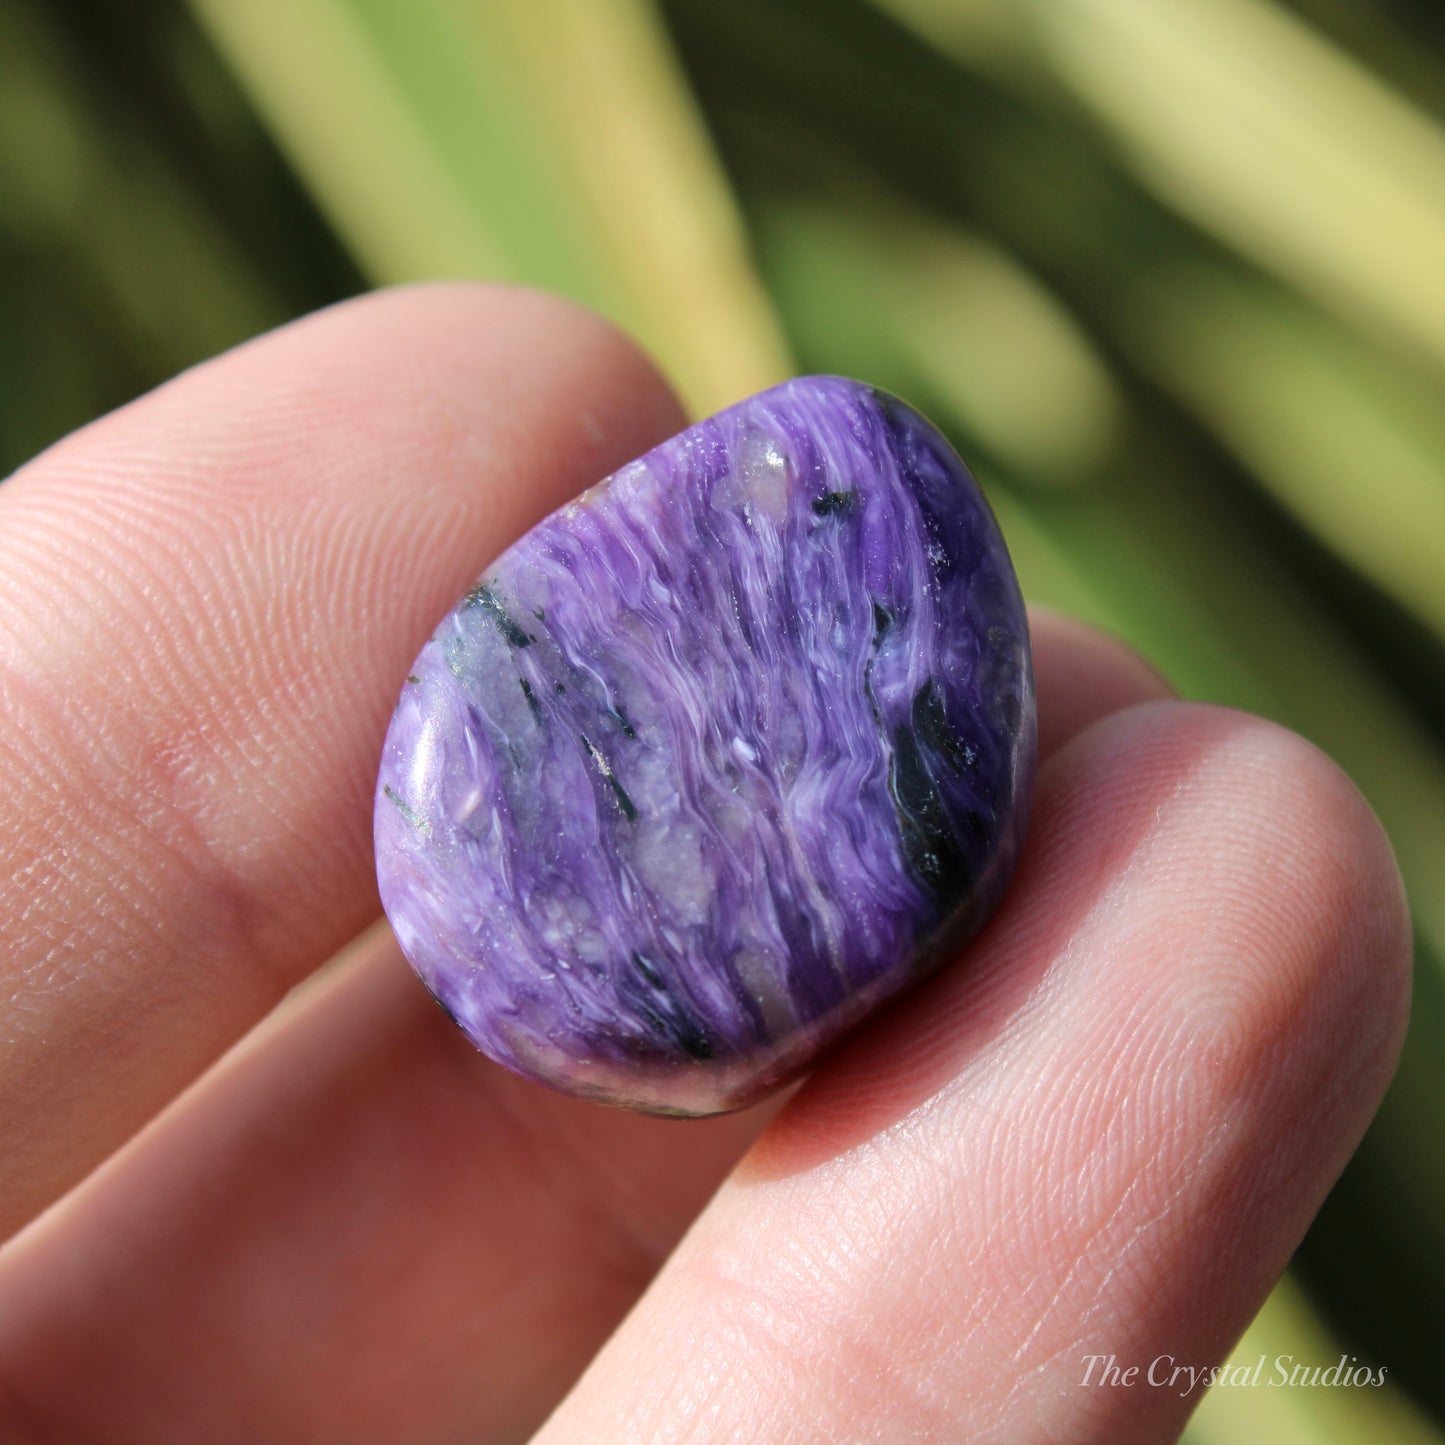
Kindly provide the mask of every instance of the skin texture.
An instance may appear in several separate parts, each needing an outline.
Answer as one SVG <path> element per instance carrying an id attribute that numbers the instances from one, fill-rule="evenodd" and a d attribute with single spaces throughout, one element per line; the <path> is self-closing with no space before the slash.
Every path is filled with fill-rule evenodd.
<path id="1" fill-rule="evenodd" d="M 1334 764 L 1281 728 L 1225 710 L 1177 703 L 1148 664 L 1076 622 L 1034 615 L 1041 755 L 1035 822 L 1003 910 L 961 959 L 847 1040 L 787 1102 L 693 1124 L 620 1114 L 538 1090 L 477 1056 L 411 979 L 384 930 L 374 929 L 193 1082 L 281 998 L 377 915 L 368 832 L 376 762 L 400 678 L 435 623 L 485 564 L 536 518 L 683 424 L 664 386 L 628 343 L 586 313 L 526 292 L 454 286 L 383 295 L 343 306 L 220 358 L 56 447 L 0 488 L 0 751 L 8 779 L 0 808 L 0 1236 L 0 1441 L 522 1441 L 560 1441 L 1163 1440 L 1192 1404 L 1167 1391 L 1079 1389 L 1084 1354 L 1217 1361 L 1250 1318 L 1364 1128 L 1393 1069 L 1408 1001 L 1408 927 L 1398 876 L 1377 822 Z"/>

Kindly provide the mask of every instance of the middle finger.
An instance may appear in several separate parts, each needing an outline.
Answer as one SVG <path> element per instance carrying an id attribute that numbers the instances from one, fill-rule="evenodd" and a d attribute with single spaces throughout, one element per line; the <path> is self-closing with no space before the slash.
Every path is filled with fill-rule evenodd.
<path id="1" fill-rule="evenodd" d="M 383 928 L 302 1002 L 210 1075 L 87 1187 L 0 1256 L 0 1380 L 25 1380 L 32 1412 L 60 1437 L 130 1441 L 265 1439 L 427 1440 L 525 1438 L 543 1419 L 642 1290 L 692 1218 L 771 1113 L 771 1107 L 686 1124 L 620 1113 L 552 1094 L 513 1077 L 475 1053 L 412 980 Z M 1055 747 L 1099 716 L 1167 690 L 1137 657 L 1095 631 L 1044 613 L 1033 618 L 1041 737 Z M 83 1396 L 66 1385 L 86 1378 Z"/>

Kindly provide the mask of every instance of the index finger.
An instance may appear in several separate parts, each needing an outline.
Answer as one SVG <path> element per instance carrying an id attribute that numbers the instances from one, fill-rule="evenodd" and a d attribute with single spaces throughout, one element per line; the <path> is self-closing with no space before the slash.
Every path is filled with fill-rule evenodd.
<path id="1" fill-rule="evenodd" d="M 0 1239 L 103 1158 L 300 979 L 377 913 L 369 830 L 376 761 L 400 678 L 432 625 L 497 551 L 542 514 L 680 427 L 678 405 L 640 353 L 602 321 L 568 304 L 533 293 L 475 285 L 381 294 L 323 313 L 207 364 L 61 444 L 15 475 L 0 492 L 0 569 L 8 604 L 0 618 L 0 878 L 7 879 L 0 938 Z"/>

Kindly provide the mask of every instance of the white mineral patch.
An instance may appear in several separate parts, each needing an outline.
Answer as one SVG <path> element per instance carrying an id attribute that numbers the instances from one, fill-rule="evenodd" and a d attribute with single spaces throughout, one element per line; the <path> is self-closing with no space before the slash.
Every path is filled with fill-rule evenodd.
<path id="1" fill-rule="evenodd" d="M 789 466 L 787 458 L 773 437 L 763 432 L 751 432 L 738 446 L 731 471 L 716 484 L 712 496 L 713 507 L 728 509 L 744 506 L 778 523 L 786 517 L 789 482 Z"/>
<path id="2" fill-rule="evenodd" d="M 626 502 L 646 498 L 654 488 L 649 469 L 643 460 L 636 460 L 620 468 L 605 484 L 606 492 L 618 502 Z M 591 498 L 594 491 L 600 494 L 603 483 L 583 494 L 584 499 Z"/>
<path id="3" fill-rule="evenodd" d="M 732 962 L 742 985 L 758 1005 L 769 1035 L 775 1039 L 788 1035 L 796 1024 L 794 1008 L 784 983 L 778 961 L 770 952 L 754 946 L 744 946 L 734 956 Z"/>
<path id="4" fill-rule="evenodd" d="M 513 600 L 521 610 L 516 619 L 525 630 L 529 613 L 534 609 L 544 609 L 550 604 L 552 596 L 552 580 L 549 573 L 528 557 L 514 567 L 512 576 L 509 581 L 509 600 Z"/>
<path id="5" fill-rule="evenodd" d="M 454 826 L 462 826 L 468 824 L 487 800 L 489 796 L 478 783 L 474 782 L 456 795 L 449 814 L 449 822 Z M 488 829 L 488 838 L 496 833 L 496 814 L 493 810 L 490 815 L 491 825 Z"/>
<path id="6" fill-rule="evenodd" d="M 751 834 L 756 824 L 756 815 L 750 801 L 722 788 L 712 788 L 704 794 L 704 805 L 712 822 L 724 841 L 730 846 L 737 846 Z"/>
<path id="7" fill-rule="evenodd" d="M 626 777 L 627 789 L 635 806 L 644 819 L 665 817 L 674 813 L 680 804 L 676 779 L 667 758 L 659 753 L 651 751 L 635 751 L 629 745 Z"/>
<path id="8" fill-rule="evenodd" d="M 666 905 L 677 923 L 701 922 L 706 916 L 713 897 L 715 881 L 703 857 L 701 829 L 697 823 L 674 813 L 659 819 L 639 822 L 633 849 L 633 862 L 640 880 L 658 900 Z"/>
<path id="9" fill-rule="evenodd" d="M 574 956 L 584 961 L 599 961 L 607 956 L 607 940 L 594 924 L 593 909 L 586 899 L 574 893 L 549 892 L 538 890 L 528 902 L 529 919 L 539 941 L 555 954 Z"/>
<path id="10" fill-rule="evenodd" d="M 734 737 L 732 741 L 732 751 L 741 759 L 749 764 L 757 762 L 758 754 L 742 737 Z"/>

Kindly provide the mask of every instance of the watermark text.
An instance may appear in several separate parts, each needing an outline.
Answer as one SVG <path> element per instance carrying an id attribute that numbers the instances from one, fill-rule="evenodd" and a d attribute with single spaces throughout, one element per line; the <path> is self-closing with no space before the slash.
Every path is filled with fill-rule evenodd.
<path id="1" fill-rule="evenodd" d="M 1124 1363 L 1113 1353 L 1083 1356 L 1081 1386 L 1113 1388 L 1145 1387 L 1170 1390 L 1182 1396 L 1217 1387 L 1276 1388 L 1374 1388 L 1383 1385 L 1388 1367 L 1370 1367 L 1351 1355 L 1341 1354 L 1338 1360 L 1328 1364 L 1304 1362 L 1291 1355 L 1259 1356 L 1257 1360 L 1197 1366 L 1163 1353 L 1146 1362 Z"/>

